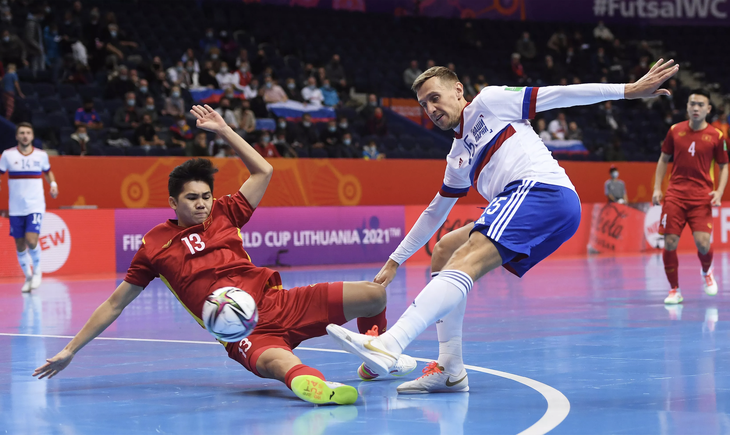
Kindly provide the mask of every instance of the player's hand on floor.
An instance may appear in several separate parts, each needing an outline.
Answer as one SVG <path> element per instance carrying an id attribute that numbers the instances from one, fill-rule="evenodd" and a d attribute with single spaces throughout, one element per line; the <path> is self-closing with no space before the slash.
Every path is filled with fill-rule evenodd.
<path id="1" fill-rule="evenodd" d="M 711 205 L 717 207 L 721 206 L 721 199 L 722 195 L 717 191 L 713 191 L 708 194 L 711 196 Z"/>
<path id="2" fill-rule="evenodd" d="M 661 200 L 663 195 L 661 190 L 655 190 L 652 197 L 652 203 L 655 205 L 661 205 Z"/>
<path id="3" fill-rule="evenodd" d="M 73 353 L 65 349 L 56 354 L 53 358 L 45 360 L 48 362 L 42 366 L 35 369 L 33 376 L 42 379 L 45 377 L 51 378 L 67 367 L 71 362 L 74 356 Z"/>
<path id="4" fill-rule="evenodd" d="M 193 106 L 190 113 L 196 116 L 197 120 L 196 126 L 201 129 L 212 132 L 217 133 L 227 127 L 227 125 L 221 116 L 207 104 L 202 106 L 198 105 Z"/>
<path id="5" fill-rule="evenodd" d="M 625 87 L 624 98 L 628 99 L 647 98 L 663 95 L 668 96 L 672 94 L 668 89 L 659 89 L 659 86 L 678 72 L 679 66 L 671 59 L 667 62 L 660 58 L 644 76 L 634 83 L 628 84 Z"/>
<path id="6" fill-rule="evenodd" d="M 389 259 L 386 263 L 381 269 L 375 277 L 373 281 L 375 283 L 380 284 L 386 287 L 390 284 L 395 277 L 397 272 L 398 265 L 394 260 Z"/>

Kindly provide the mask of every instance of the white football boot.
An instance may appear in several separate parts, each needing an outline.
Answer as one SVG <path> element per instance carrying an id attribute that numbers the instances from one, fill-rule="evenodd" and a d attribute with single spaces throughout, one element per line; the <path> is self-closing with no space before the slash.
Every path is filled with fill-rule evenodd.
<path id="1" fill-rule="evenodd" d="M 468 392 L 469 391 L 467 370 L 463 369 L 457 375 L 446 373 L 444 368 L 434 360 L 423 369 L 423 375 L 415 380 L 403 383 L 397 387 L 398 394 L 415 394 L 438 393 Z"/>
<path id="2" fill-rule="evenodd" d="M 677 287 L 678 288 L 671 289 L 667 297 L 665 298 L 664 303 L 667 304 L 678 304 L 682 302 L 683 300 L 680 289 Z"/>
<path id="3" fill-rule="evenodd" d="M 326 327 L 328 335 L 334 339 L 339 345 L 344 350 L 360 357 L 367 366 L 370 372 L 379 376 L 384 376 L 390 373 L 396 364 L 400 355 L 391 353 L 384 348 L 379 338 L 353 332 L 335 324 L 331 324 Z"/>
<path id="4" fill-rule="evenodd" d="M 718 286 L 713 274 L 713 270 L 711 269 L 706 273 L 702 270 L 703 284 L 704 290 L 707 295 L 711 296 L 715 296 L 718 291 Z"/>

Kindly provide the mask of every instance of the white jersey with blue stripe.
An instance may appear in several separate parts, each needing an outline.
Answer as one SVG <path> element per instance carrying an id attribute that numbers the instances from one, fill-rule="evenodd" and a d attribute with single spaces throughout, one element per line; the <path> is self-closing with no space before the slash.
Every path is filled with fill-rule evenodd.
<path id="1" fill-rule="evenodd" d="M 46 208 L 42 175 L 51 169 L 48 155 L 45 151 L 31 147 L 31 153 L 27 155 L 22 154 L 17 147 L 15 147 L 4 151 L 0 157 L 0 175 L 8 171 L 9 179 L 8 183 L 9 195 L 9 216 L 25 216 L 36 213 L 44 213 Z"/>
<path id="2" fill-rule="evenodd" d="M 440 194 L 446 197 L 456 197 L 465 196 L 470 187 L 474 186 L 485 199 L 491 202 L 509 183 L 520 180 L 528 180 L 575 189 L 562 167 L 557 162 L 527 120 L 535 117 L 539 87 L 506 87 L 490 86 L 485 88 L 462 110 L 460 127 L 456 132 L 450 153 L 447 157 L 447 166 Z"/>

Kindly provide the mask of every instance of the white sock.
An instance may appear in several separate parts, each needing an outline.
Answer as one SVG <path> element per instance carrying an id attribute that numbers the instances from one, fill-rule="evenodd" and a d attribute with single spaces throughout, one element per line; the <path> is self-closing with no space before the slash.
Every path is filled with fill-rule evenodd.
<path id="1" fill-rule="evenodd" d="M 41 248 L 40 243 L 36 245 L 36 248 L 32 249 L 29 248 L 28 251 L 32 260 L 33 268 L 33 275 L 41 275 L 40 264 L 40 258 Z"/>
<path id="2" fill-rule="evenodd" d="M 447 373 L 457 375 L 463 370 L 464 366 L 462 354 L 462 331 L 463 323 L 466 307 L 467 298 L 464 298 L 454 309 L 440 320 L 436 323 L 439 343 L 439 351 L 438 364 L 443 367 Z"/>
<path id="3" fill-rule="evenodd" d="M 399 354 L 419 335 L 429 326 L 450 312 L 464 300 L 473 285 L 473 281 L 466 273 L 456 270 L 446 270 L 440 272 L 420 293 L 401 317 L 386 333 L 382 334 L 379 338 L 387 350 Z"/>
<path id="4" fill-rule="evenodd" d="M 29 265 L 31 261 L 31 259 L 29 255 L 28 256 L 28 251 L 27 249 L 25 250 L 17 253 L 18 260 L 22 270 L 27 279 L 30 275 L 30 270 Z"/>

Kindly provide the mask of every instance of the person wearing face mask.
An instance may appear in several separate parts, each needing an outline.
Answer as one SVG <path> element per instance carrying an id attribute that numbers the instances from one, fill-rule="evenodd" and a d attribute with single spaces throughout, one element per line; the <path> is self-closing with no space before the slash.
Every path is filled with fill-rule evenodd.
<path id="1" fill-rule="evenodd" d="M 171 116 L 175 117 L 184 115 L 186 112 L 184 108 L 184 101 L 181 95 L 180 87 L 174 85 L 171 90 L 170 96 L 165 99 L 165 105 L 162 114 Z"/>
<path id="2" fill-rule="evenodd" d="M 0 56 L 5 65 L 12 63 L 19 65 L 23 65 L 27 66 L 26 53 L 24 44 L 18 36 L 14 34 L 11 34 L 9 30 L 6 29 L 2 31 L 2 35 L 0 41 Z"/>
<path id="3" fill-rule="evenodd" d="M 181 61 L 186 65 L 186 69 L 191 72 L 188 68 L 188 62 L 192 62 L 193 71 L 199 74 L 201 70 L 200 65 L 197 59 L 193 48 L 188 48 L 185 52 L 181 57 Z"/>
<path id="4" fill-rule="evenodd" d="M 101 37 L 101 24 L 99 8 L 95 7 L 90 11 L 88 20 L 84 23 L 82 31 L 83 39 L 86 45 L 92 42 L 97 38 Z"/>
<path id="5" fill-rule="evenodd" d="M 86 125 L 77 125 L 76 131 L 70 136 L 70 140 L 67 146 L 67 155 L 79 156 L 83 156 L 88 154 L 88 144 L 90 139 L 88 134 Z"/>
<path id="6" fill-rule="evenodd" d="M 329 79 L 325 79 L 322 86 L 320 90 L 323 96 L 323 104 L 327 107 L 335 107 L 339 105 L 340 101 L 338 93 L 331 85 Z"/>
<path id="7" fill-rule="evenodd" d="M 341 138 L 341 134 L 338 130 L 337 121 L 333 120 L 328 121 L 326 129 L 322 132 L 321 137 L 322 142 L 329 148 L 334 147 Z"/>
<path id="8" fill-rule="evenodd" d="M 188 142 L 193 140 L 193 131 L 186 121 L 184 115 L 181 115 L 176 118 L 175 124 L 169 127 L 170 135 L 170 142 L 174 145 L 185 148 Z"/>
<path id="9" fill-rule="evenodd" d="M 264 87 L 262 88 L 263 98 L 264 102 L 268 104 L 279 103 L 288 101 L 285 91 L 277 84 L 273 80 L 271 76 L 266 76 L 265 81 Z"/>
<path id="10" fill-rule="evenodd" d="M 157 124 L 159 120 L 159 116 L 156 107 L 155 101 L 152 96 L 148 96 L 143 100 L 142 113 L 149 116 L 153 124 L 157 130 L 158 125 Z"/>
<path id="11" fill-rule="evenodd" d="M 220 40 L 215 37 L 214 28 L 207 28 L 204 37 L 199 41 L 199 46 L 203 53 L 207 56 L 210 52 L 212 48 L 220 49 L 222 44 Z"/>
<path id="12" fill-rule="evenodd" d="M 234 131 L 238 131 L 240 128 L 240 120 L 238 115 L 235 110 L 231 107 L 231 100 L 227 97 L 223 97 L 220 101 L 220 105 L 215 111 L 219 113 L 229 127 L 231 127 Z"/>
<path id="13" fill-rule="evenodd" d="M 241 105 L 240 128 L 247 136 L 251 133 L 256 129 L 256 117 L 254 113 L 251 109 L 251 103 L 247 100 L 243 100 Z"/>
<path id="14" fill-rule="evenodd" d="M 131 130 L 137 128 L 141 121 L 141 111 L 136 106 L 136 98 L 134 92 L 128 92 L 125 96 L 125 104 L 116 111 L 114 118 L 114 127 L 120 130 Z"/>
<path id="15" fill-rule="evenodd" d="M 122 65 L 117 69 L 117 76 L 108 82 L 104 95 L 106 99 L 122 99 L 126 93 L 131 92 L 136 93 L 137 89 L 133 82 L 130 79 L 129 72 L 126 66 Z"/>
<path id="16" fill-rule="evenodd" d="M 364 105 L 358 109 L 361 117 L 363 121 L 368 121 L 372 118 L 375 108 L 379 107 L 378 97 L 374 94 L 368 94 L 366 101 Z"/>
<path id="17" fill-rule="evenodd" d="M 296 82 L 296 81 L 292 76 L 286 79 L 285 84 L 283 88 L 289 100 L 295 101 L 302 102 L 301 92 Z"/>
<path id="18" fill-rule="evenodd" d="M 626 204 L 628 200 L 624 181 L 619 179 L 619 170 L 612 164 L 609 170 L 610 178 L 604 183 L 604 191 L 609 203 L 610 202 L 615 203 Z"/>
<path id="19" fill-rule="evenodd" d="M 379 160 L 385 157 L 378 149 L 376 141 L 371 141 L 363 147 L 362 156 L 364 160 Z"/>
<path id="20" fill-rule="evenodd" d="M 309 104 L 315 106 L 321 106 L 324 98 L 321 90 L 317 86 L 317 80 L 313 77 L 309 77 L 307 81 L 307 86 L 303 88 L 301 93 L 304 104 Z"/>
<path id="21" fill-rule="evenodd" d="M 151 96 L 149 85 L 149 82 L 145 79 L 139 79 L 138 84 L 136 91 L 136 98 L 139 105 L 143 106 L 148 96 Z"/>
<path id="22" fill-rule="evenodd" d="M 167 69 L 166 73 L 168 81 L 174 86 L 178 86 L 182 88 L 188 88 L 191 83 L 191 78 L 184 66 L 183 61 L 178 61 L 175 65 Z"/>
<path id="23" fill-rule="evenodd" d="M 342 116 L 338 118 L 337 123 L 337 127 L 338 133 L 340 138 L 344 137 L 345 134 L 350 134 L 351 132 L 349 122 L 347 118 L 343 116 Z"/>
<path id="24" fill-rule="evenodd" d="M 83 101 L 83 106 L 76 111 L 74 119 L 74 123 L 76 127 L 82 126 L 85 128 L 95 129 L 95 130 L 104 128 L 97 112 L 94 108 L 94 104 L 92 99 L 88 98 Z"/>
<path id="25" fill-rule="evenodd" d="M 366 127 L 367 134 L 381 136 L 386 136 L 388 132 L 386 121 L 382 110 L 380 107 L 376 107 L 373 113 L 373 117 L 367 122 Z"/>
<path id="26" fill-rule="evenodd" d="M 358 144 L 354 142 L 353 138 L 351 133 L 347 132 L 342 135 L 340 148 L 339 146 L 340 153 L 339 157 L 348 158 L 353 158 L 359 156 L 358 148 L 359 148 Z"/>
<path id="27" fill-rule="evenodd" d="M 235 88 L 238 87 L 239 77 L 236 73 L 229 70 L 227 62 L 221 62 L 220 68 L 216 76 L 220 89 L 227 89 L 232 86 Z"/>
<path id="28" fill-rule="evenodd" d="M 259 140 L 253 145 L 254 149 L 263 157 L 268 158 L 277 157 L 281 157 L 275 145 L 271 140 L 271 137 L 268 132 L 263 132 L 260 136 Z"/>
<path id="29" fill-rule="evenodd" d="M 199 86 L 209 89 L 218 89 L 220 88 L 219 84 L 215 75 L 216 74 L 213 68 L 213 62 L 208 60 L 204 62 L 203 68 L 199 76 Z"/>

